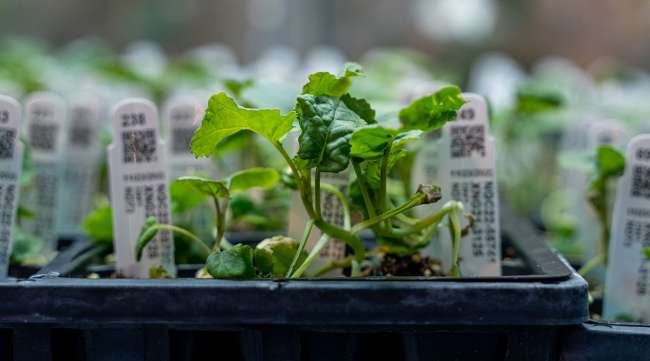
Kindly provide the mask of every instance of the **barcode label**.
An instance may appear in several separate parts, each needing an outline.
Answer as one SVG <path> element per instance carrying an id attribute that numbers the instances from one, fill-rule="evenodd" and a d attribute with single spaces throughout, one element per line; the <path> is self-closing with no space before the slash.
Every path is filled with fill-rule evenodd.
<path id="1" fill-rule="evenodd" d="M 648 172 L 650 168 L 650 161 L 646 155 L 646 151 L 650 149 L 650 135 L 641 135 L 635 137 L 631 140 L 626 153 L 626 167 L 624 175 L 619 179 L 613 216 L 608 263 L 606 274 L 604 306 L 604 318 L 610 320 L 625 316 L 644 322 L 650 321 L 650 295 L 648 291 L 650 276 L 650 265 L 642 253 L 642 248 L 650 246 L 650 205 L 648 193 Z"/>
<path id="2" fill-rule="evenodd" d="M 463 276 L 495 276 L 501 274 L 500 264 L 501 244 L 498 211 L 498 201 L 496 180 L 495 141 L 488 133 L 487 107 L 484 98 L 473 94 L 462 94 L 467 102 L 459 111 L 457 119 L 443 126 L 440 147 L 438 178 L 424 180 L 420 182 L 438 184 L 442 187 L 443 200 L 441 204 L 450 200 L 455 200 L 463 203 L 466 212 L 471 213 L 475 220 L 468 234 L 461 242 L 461 272 Z M 452 266 L 448 263 L 451 258 L 450 239 L 448 233 L 443 231 L 441 235 L 444 246 L 438 253 L 442 254 L 443 262 L 447 270 Z"/>
<path id="3" fill-rule="evenodd" d="M 6 96 L 0 95 L 0 123 L 2 126 L 0 129 L 0 279 L 5 278 L 8 271 L 9 256 L 11 252 L 12 236 L 12 231 L 14 226 L 19 194 L 19 183 L 22 166 L 23 145 L 17 139 L 18 132 L 21 127 L 21 121 L 20 106 L 18 102 L 12 98 Z"/>
<path id="4" fill-rule="evenodd" d="M 120 134 L 108 148 L 111 189 L 111 199 L 114 223 L 114 240 L 118 271 L 125 276 L 147 278 L 151 267 L 162 266 L 170 276 L 175 274 L 173 239 L 171 233 L 164 231 L 158 233 L 156 237 L 144 250 L 142 261 L 136 262 L 135 256 L 135 244 L 142 225 L 149 216 L 155 217 L 159 223 L 167 224 L 171 222 L 169 203 L 167 168 L 164 157 L 164 146 L 158 138 L 158 120 L 155 106 L 149 101 L 137 99 L 130 99 L 122 102 L 114 109 L 113 126 L 115 134 Z"/>
<path id="5" fill-rule="evenodd" d="M 575 198 L 572 203 L 575 216 L 578 221 L 577 226 L 577 234 L 578 244 L 584 251 L 583 261 L 585 262 L 598 255 L 601 246 L 599 242 L 601 231 L 601 225 L 593 211 L 593 207 L 588 200 L 588 187 L 590 174 L 584 172 L 578 176 L 573 177 L 570 181 L 577 182 L 581 184 L 572 183 L 569 193 L 575 193 Z M 602 145 L 607 145 L 622 149 L 624 148 L 627 141 L 627 132 L 620 121 L 604 119 L 596 119 L 584 125 L 582 131 L 587 133 L 586 142 L 586 148 L 581 151 L 596 154 L 598 147 Z M 597 267 L 589 276 L 603 283 L 605 279 L 605 271 L 604 267 Z M 643 187 L 639 187 L 638 191 L 643 192 Z"/>
<path id="6" fill-rule="evenodd" d="M 25 195 L 25 208 L 37 210 L 34 217 L 26 221 L 24 225 L 27 231 L 44 240 L 45 244 L 45 252 L 52 252 L 56 250 L 58 239 L 57 219 L 60 209 L 59 205 L 62 198 L 62 181 L 64 165 L 64 153 L 67 128 L 67 109 L 65 103 L 61 97 L 55 94 L 46 92 L 32 94 L 26 101 L 27 138 L 31 146 L 33 166 L 35 173 Z"/>
<path id="7" fill-rule="evenodd" d="M 345 218 L 343 207 L 337 197 L 332 192 L 321 191 L 321 214 L 326 221 L 340 227 L 344 227 L 344 222 Z M 346 246 L 344 242 L 338 239 L 331 239 L 319 254 L 319 258 L 328 261 L 341 259 L 346 256 Z M 346 171 L 337 174 L 331 173 L 326 173 L 321 175 L 321 182 L 329 184 L 337 188 L 342 194 L 346 194 L 347 190 L 349 173 Z"/>
<path id="8" fill-rule="evenodd" d="M 66 206 L 61 208 L 58 213 L 57 228 L 62 236 L 76 235 L 82 232 L 82 222 L 93 209 L 93 201 L 97 192 L 98 179 L 101 150 L 98 134 L 99 128 L 104 119 L 104 108 L 100 98 L 93 96 L 91 92 L 70 96 L 69 101 L 70 122 L 68 126 L 68 135 L 64 151 L 65 162 L 62 186 L 62 199 L 66 200 Z"/>

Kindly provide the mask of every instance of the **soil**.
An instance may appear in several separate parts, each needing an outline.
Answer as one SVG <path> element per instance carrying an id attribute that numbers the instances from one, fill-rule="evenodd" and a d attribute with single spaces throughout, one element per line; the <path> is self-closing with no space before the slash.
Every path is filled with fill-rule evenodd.
<path id="1" fill-rule="evenodd" d="M 368 275 L 371 276 L 383 276 L 387 277 L 394 276 L 423 276 L 427 277 L 440 276 L 445 276 L 440 261 L 427 256 L 425 257 L 419 254 L 415 254 L 406 256 L 401 256 L 393 254 L 384 254 L 380 266 L 369 270 Z"/>

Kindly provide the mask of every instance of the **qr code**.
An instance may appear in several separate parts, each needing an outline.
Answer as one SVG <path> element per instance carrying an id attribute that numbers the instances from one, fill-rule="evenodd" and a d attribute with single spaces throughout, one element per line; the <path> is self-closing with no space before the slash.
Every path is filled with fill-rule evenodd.
<path id="1" fill-rule="evenodd" d="M 650 167 L 638 165 L 634 167 L 633 174 L 631 194 L 634 197 L 640 197 L 650 199 Z"/>
<path id="2" fill-rule="evenodd" d="M 188 153 L 190 149 L 190 144 L 192 137 L 194 133 L 194 128 L 175 128 L 173 131 L 173 141 L 172 148 L 174 153 Z"/>
<path id="3" fill-rule="evenodd" d="M 56 137 L 58 126 L 53 124 L 31 124 L 30 129 L 30 143 L 32 148 L 40 150 L 51 151 L 55 149 L 56 145 Z"/>
<path id="4" fill-rule="evenodd" d="M 16 137 L 16 132 L 14 129 L 0 128 L 0 159 L 9 159 L 13 158 L 14 154 L 15 141 Z"/>
<path id="5" fill-rule="evenodd" d="M 82 126 L 75 126 L 70 129 L 69 137 L 70 135 L 70 144 L 81 147 L 90 147 L 94 133 L 92 127 Z"/>
<path id="6" fill-rule="evenodd" d="M 455 126 L 451 128 L 451 155 L 454 158 L 469 157 L 475 153 L 485 157 L 485 130 L 483 125 L 472 125 L 470 126 Z"/>
<path id="7" fill-rule="evenodd" d="M 156 151 L 157 144 L 155 132 L 153 129 L 148 129 L 144 130 L 136 130 L 126 131 L 122 133 L 123 147 L 123 159 L 124 163 L 139 163 L 155 161 L 157 160 Z"/>

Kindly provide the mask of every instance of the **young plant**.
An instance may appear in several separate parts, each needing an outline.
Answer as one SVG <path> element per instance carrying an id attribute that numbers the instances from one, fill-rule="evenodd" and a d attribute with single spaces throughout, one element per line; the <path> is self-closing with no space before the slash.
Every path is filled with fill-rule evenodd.
<path id="1" fill-rule="evenodd" d="M 302 276 L 308 266 L 331 239 L 343 240 L 354 252 L 347 259 L 334 261 L 328 268 L 350 267 L 352 276 L 361 276 L 361 264 L 366 258 L 367 252 L 358 235 L 362 230 L 372 229 L 383 248 L 369 252 L 375 254 L 398 249 L 403 253 L 413 253 L 430 243 L 432 234 L 446 218 L 453 243 L 452 275 L 460 275 L 459 261 L 463 208 L 459 202 L 451 201 L 432 214 L 420 219 L 411 217 L 409 211 L 418 206 L 440 201 L 440 188 L 430 185 L 421 185 L 409 199 L 398 205 L 390 204 L 387 193 L 388 176 L 397 161 L 406 155 L 405 145 L 419 138 L 422 133 L 441 128 L 446 122 L 455 119 L 457 110 L 464 104 L 459 87 L 450 86 L 415 101 L 399 112 L 400 127 L 396 130 L 376 123 L 374 111 L 366 100 L 353 97 L 348 93 L 353 78 L 362 75 L 361 66 L 347 63 L 341 76 L 323 72 L 312 74 L 296 100 L 295 109 L 285 115 L 276 109 L 251 109 L 242 107 L 223 92 L 211 97 L 200 128 L 194 134 L 191 145 L 193 154 L 198 157 L 207 157 L 214 154 L 223 140 L 242 131 L 250 131 L 264 138 L 283 158 L 290 170 L 289 181 L 299 193 L 304 208 L 309 218 L 304 234 L 299 242 L 288 239 L 262 242 L 257 248 L 265 250 L 281 244 L 285 249 L 282 259 L 287 260 L 286 248 L 293 252 L 292 260 L 286 268 L 276 265 L 268 254 L 239 245 L 222 252 L 218 244 L 224 232 L 217 232 L 217 240 L 207 262 L 207 271 L 215 278 L 248 278 L 271 269 L 271 274 L 294 278 Z M 354 171 L 357 185 L 363 197 L 365 216 L 361 222 L 351 226 L 347 201 L 338 189 L 320 180 L 323 173 L 341 173 L 351 166 Z M 228 201 L 235 179 L 234 175 L 229 182 L 190 178 L 198 190 L 210 194 L 215 200 L 218 227 L 224 228 L 223 203 Z M 346 213 L 344 227 L 331 223 L 321 214 L 321 190 L 332 193 L 341 201 Z M 297 154 L 292 158 L 282 143 L 283 138 L 291 131 L 296 120 L 300 130 Z M 176 230 L 173 226 L 150 224 L 143 227 L 143 234 L 138 243 L 139 252 L 159 229 Z M 323 234 L 307 257 L 303 252 L 314 226 Z"/>
<path id="2" fill-rule="evenodd" d="M 595 268 L 602 265 L 607 265 L 611 225 L 609 221 L 609 214 L 610 196 L 609 192 L 611 181 L 612 181 L 623 175 L 625 167 L 625 159 L 623 155 L 613 147 L 606 145 L 598 147 L 596 161 L 596 171 L 590 182 L 588 190 L 588 201 L 596 212 L 598 220 L 601 225 L 601 233 L 599 243 L 600 247 L 597 255 L 582 266 L 579 271 L 579 274 L 586 275 Z"/>

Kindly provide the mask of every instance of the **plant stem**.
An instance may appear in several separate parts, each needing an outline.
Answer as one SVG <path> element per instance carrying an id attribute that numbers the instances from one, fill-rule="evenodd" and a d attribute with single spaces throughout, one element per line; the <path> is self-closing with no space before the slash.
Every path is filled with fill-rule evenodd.
<path id="1" fill-rule="evenodd" d="M 383 221 L 393 217 L 406 211 L 420 204 L 425 197 L 425 193 L 416 193 L 410 200 L 398 207 L 387 211 L 379 215 L 359 223 L 352 227 L 351 232 L 355 234 L 364 229 L 372 227 L 377 224 Z"/>
<path id="2" fill-rule="evenodd" d="M 351 266 L 353 260 L 353 256 L 349 256 L 339 260 L 332 260 L 323 267 L 318 270 L 314 273 L 314 277 L 319 277 L 335 269 L 340 268 L 345 268 Z"/>
<path id="3" fill-rule="evenodd" d="M 321 216 L 321 202 L 320 181 L 320 170 L 317 166 L 315 171 L 314 188 L 314 198 L 315 200 L 314 207 L 316 215 L 319 219 Z"/>
<path id="4" fill-rule="evenodd" d="M 381 161 L 380 178 L 380 182 L 378 211 L 381 213 L 385 211 L 386 205 L 386 199 L 387 195 L 386 189 L 388 165 L 391 148 L 391 145 L 389 144 L 384 151 L 384 154 Z"/>
<path id="5" fill-rule="evenodd" d="M 346 243 L 353 249 L 356 261 L 362 262 L 365 257 L 365 248 L 361 240 L 351 231 L 346 230 L 325 221 L 319 218 L 314 220 L 316 226 L 323 232 L 333 238 L 342 240 Z"/>
<path id="6" fill-rule="evenodd" d="M 191 232 L 180 227 L 169 224 L 158 224 L 155 226 L 158 230 L 165 231 L 169 231 L 183 236 L 199 245 L 206 255 L 206 257 L 210 255 L 211 251 L 210 247 L 209 247 L 200 239 Z"/>
<path id="7" fill-rule="evenodd" d="M 462 212 L 462 206 L 459 202 L 451 201 L 446 204 L 452 204 L 451 211 L 448 216 L 449 222 L 449 229 L 452 240 L 452 262 L 451 275 L 455 277 L 461 277 L 460 264 L 460 253 L 462 234 L 461 218 Z"/>
<path id="8" fill-rule="evenodd" d="M 357 183 L 363 198 L 366 210 L 370 219 L 376 217 L 376 213 L 374 204 L 370 197 L 364 176 L 360 168 L 359 162 L 353 159 L 351 160 L 357 179 Z"/>
<path id="9" fill-rule="evenodd" d="M 290 277 L 300 257 L 311 234 L 312 228 L 313 230 L 314 221 L 310 220 L 307 225 L 302 238 L 300 242 L 296 253 L 287 272 L 285 277 L 288 278 Z"/>
<path id="10" fill-rule="evenodd" d="M 214 200 L 215 208 L 216 212 L 217 232 L 215 241 L 214 248 L 213 248 L 215 252 L 220 252 L 221 250 L 220 244 L 223 237 L 225 233 L 225 215 L 227 207 L 227 200 L 224 206 L 222 210 L 222 208 L 219 199 L 215 197 Z"/>
<path id="11" fill-rule="evenodd" d="M 317 218 L 311 200 L 310 187 L 311 189 L 311 173 L 309 170 L 307 175 L 303 175 L 295 163 L 279 141 L 273 144 L 274 146 L 280 153 L 291 169 L 300 193 L 302 202 L 305 209 L 310 218 L 314 219 Z"/>
<path id="12" fill-rule="evenodd" d="M 584 277 L 588 274 L 595 268 L 601 265 L 604 265 L 606 258 L 605 254 L 600 254 L 591 259 L 586 263 L 578 270 L 578 274 L 579 274 Z"/>
<path id="13" fill-rule="evenodd" d="M 305 260 L 295 272 L 291 276 L 291 278 L 300 278 L 305 271 L 326 245 L 330 238 L 327 234 L 323 234 L 309 254 Z"/>
<path id="14" fill-rule="evenodd" d="M 451 202 L 446 203 L 441 210 L 437 212 L 417 221 L 415 224 L 410 227 L 403 228 L 394 230 L 392 234 L 399 237 L 410 235 L 418 232 L 433 225 L 437 224 L 443 220 L 446 215 L 453 211 L 453 206 L 451 206 Z"/>

